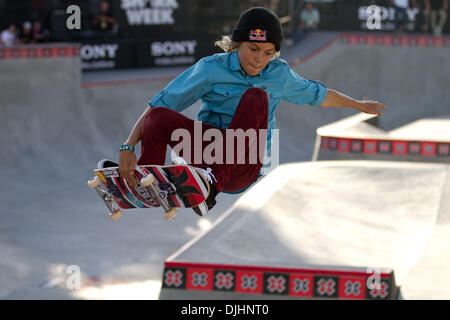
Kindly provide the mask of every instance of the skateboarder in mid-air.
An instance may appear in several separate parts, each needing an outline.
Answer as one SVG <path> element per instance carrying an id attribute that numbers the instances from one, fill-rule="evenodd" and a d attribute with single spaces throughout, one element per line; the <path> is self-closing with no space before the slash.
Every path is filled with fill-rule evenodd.
<path id="1" fill-rule="evenodd" d="M 190 159 L 185 159 L 187 163 L 201 169 L 210 184 L 210 193 L 206 203 L 210 210 L 215 204 L 215 197 L 219 192 L 237 193 L 242 192 L 258 179 L 263 163 L 259 156 L 256 163 L 247 160 L 252 141 L 245 140 L 245 161 L 239 161 L 234 153 L 232 160 L 221 163 L 213 163 L 195 155 L 202 154 L 211 141 L 202 141 L 201 147 L 194 140 L 196 122 L 180 113 L 201 98 L 202 104 L 198 117 L 203 131 L 210 129 L 220 130 L 224 138 L 214 142 L 223 148 L 224 160 L 228 151 L 237 153 L 238 145 L 227 149 L 226 129 L 254 130 L 259 135 L 262 131 L 267 133 L 265 149 L 270 153 L 271 129 L 275 129 L 274 112 L 281 100 L 301 105 L 306 104 L 323 107 L 350 107 L 366 113 L 381 115 L 385 106 L 379 102 L 365 99 L 360 102 L 334 90 L 326 88 L 322 82 L 302 78 L 283 60 L 279 58 L 283 35 L 281 23 L 276 14 L 266 8 L 254 7 L 242 13 L 230 37 L 224 37 L 215 44 L 226 52 L 203 58 L 171 82 L 150 101 L 150 106 L 137 121 L 130 135 L 121 147 L 119 162 L 120 173 L 129 184 L 136 186 L 136 182 L 132 177 L 136 165 L 163 165 L 168 144 L 173 148 L 180 142 L 172 138 L 172 133 L 179 128 L 190 133 L 191 141 Z M 138 161 L 134 152 L 134 146 L 141 141 L 141 155 Z M 186 158 L 186 154 L 180 156 Z"/>

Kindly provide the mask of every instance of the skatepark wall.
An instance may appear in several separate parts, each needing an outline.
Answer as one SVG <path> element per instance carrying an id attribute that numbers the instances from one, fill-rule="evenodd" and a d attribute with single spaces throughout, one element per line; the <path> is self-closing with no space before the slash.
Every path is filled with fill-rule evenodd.
<path id="1" fill-rule="evenodd" d="M 449 115 L 450 97 L 447 93 L 448 77 L 450 66 L 447 62 L 450 51 L 450 37 L 438 38 L 439 42 L 432 36 L 408 36 L 353 34 L 339 34 L 332 47 L 310 58 L 307 63 L 299 65 L 296 70 L 305 77 L 322 80 L 329 88 L 335 89 L 356 99 L 367 98 L 380 101 L 389 108 L 379 120 L 379 127 L 385 130 L 390 130 L 423 117 Z"/>
<path id="2" fill-rule="evenodd" d="M 286 50 L 293 67 L 302 77 L 322 81 L 329 88 L 337 90 L 355 99 L 367 98 L 379 101 L 389 108 L 378 119 L 379 132 L 392 130 L 423 118 L 447 118 L 450 114 L 450 97 L 448 93 L 450 66 L 446 61 L 450 53 L 450 37 L 437 38 L 428 36 L 397 36 L 390 34 L 366 34 L 340 33 L 328 38 L 319 48 L 305 59 L 295 59 L 295 53 Z M 316 139 L 316 129 L 359 113 L 352 109 L 316 108 L 299 106 L 281 102 L 276 114 L 280 131 L 280 151 L 281 163 L 303 160 L 310 161 L 314 152 L 314 143 Z M 345 154 L 341 156 L 335 153 L 332 157 L 324 156 L 319 159 L 365 159 L 364 155 L 353 155 Z M 297 47 L 307 46 L 311 43 L 306 41 Z M 313 37 L 325 36 L 327 34 L 318 34 Z M 366 135 L 372 131 L 369 127 Z M 327 153 L 327 149 L 321 155 Z"/>
<path id="3" fill-rule="evenodd" d="M 375 122 L 375 127 L 363 121 L 343 127 L 344 119 L 318 128 L 313 160 L 353 160 L 357 159 L 432 162 L 450 162 L 450 116 L 450 99 L 447 93 L 447 84 L 450 67 L 444 58 L 450 54 L 450 38 L 437 38 L 424 36 L 348 35 L 339 35 L 340 48 L 333 53 L 338 66 L 345 65 L 346 68 L 332 67 L 330 75 L 322 74 L 318 76 L 334 84 L 344 92 L 344 86 L 348 87 L 351 96 L 360 97 L 365 92 L 364 96 L 378 100 L 388 106 L 388 110 Z M 353 69 L 357 67 L 350 63 L 340 64 L 345 59 L 357 61 L 359 71 Z M 344 50 L 347 45 L 352 50 Z M 364 50 L 369 45 L 372 50 Z M 354 78 L 359 74 L 364 76 Z M 371 92 L 372 96 L 366 95 Z"/>
<path id="4" fill-rule="evenodd" d="M 63 243 L 72 241 L 62 235 L 69 235 L 71 228 L 69 221 L 74 212 L 76 203 L 70 204 L 70 199 L 79 200 L 82 196 L 77 182 L 80 159 L 86 156 L 80 146 L 85 143 L 87 153 L 92 152 L 91 137 L 93 132 L 87 125 L 88 114 L 83 110 L 81 94 L 81 77 L 78 47 L 72 44 L 55 44 L 0 49 L 0 145 L 0 175 L 2 182 L 0 201 L 2 209 L 0 209 L 1 229 L 0 249 L 2 256 L 0 263 L 0 298 L 15 296 L 19 300 L 26 296 L 25 291 L 39 290 L 38 294 L 30 294 L 34 298 L 45 298 L 47 293 L 40 291 L 38 285 L 48 277 L 48 272 L 60 258 L 50 259 L 36 247 L 42 246 L 47 253 Z M 51 237 L 57 229 L 64 229 L 55 239 Z M 71 297 L 67 294 L 61 294 L 57 297 Z M 72 185 L 68 185 L 67 181 L 72 181 Z"/>
<path id="5" fill-rule="evenodd" d="M 19 48 L 0 59 L 0 93 L 2 100 L 0 107 L 0 117 L 3 121 L 0 130 L 0 142 L 3 146 L 0 163 L 6 174 L 13 176 L 19 172 L 23 175 L 31 174 L 35 177 L 39 176 L 45 181 L 53 178 L 68 179 L 79 184 L 78 178 L 64 173 L 67 168 L 80 168 L 87 177 L 98 160 L 104 158 L 118 159 L 118 147 L 128 135 L 136 120 L 147 107 L 149 98 L 165 84 L 160 80 L 138 84 L 93 87 L 83 87 L 79 51 L 78 46 L 61 44 L 51 46 L 39 46 L 27 48 L 31 53 L 21 56 L 23 48 Z M 35 51 L 42 52 L 38 56 Z"/>
<path id="6" fill-rule="evenodd" d="M 16 56 L 0 59 L 0 94 L 2 98 L 0 109 L 0 117 L 2 121 L 0 128 L 0 142 L 3 147 L 0 162 L 2 168 L 8 168 L 9 173 L 18 169 L 23 175 L 39 172 L 50 179 L 60 173 L 61 167 L 70 166 L 72 162 L 78 162 L 87 155 L 80 149 L 80 145 L 84 143 L 87 154 L 92 151 L 92 137 L 94 132 L 89 126 L 89 111 L 84 109 L 85 105 L 81 93 L 81 80 L 79 50 L 76 46 L 60 44 L 53 47 L 41 46 L 27 49 L 32 52 L 40 49 L 46 51 L 49 55 Z"/>

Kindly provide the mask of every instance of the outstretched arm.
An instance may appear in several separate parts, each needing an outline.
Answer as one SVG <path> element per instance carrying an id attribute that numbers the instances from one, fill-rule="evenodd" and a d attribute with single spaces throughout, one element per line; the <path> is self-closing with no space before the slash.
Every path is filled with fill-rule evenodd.
<path id="1" fill-rule="evenodd" d="M 327 108 L 331 107 L 352 108 L 370 114 L 375 114 L 380 116 L 384 113 L 380 109 L 386 110 L 386 106 L 385 106 L 377 101 L 371 100 L 364 98 L 362 101 L 356 100 L 341 93 L 337 91 L 332 89 L 327 89 L 327 95 L 324 101 L 320 106 Z"/>

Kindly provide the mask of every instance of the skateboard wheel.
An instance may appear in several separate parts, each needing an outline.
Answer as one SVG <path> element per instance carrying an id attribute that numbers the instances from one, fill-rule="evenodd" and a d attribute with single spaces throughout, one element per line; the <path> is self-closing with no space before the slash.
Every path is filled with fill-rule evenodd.
<path id="1" fill-rule="evenodd" d="M 98 177 L 93 177 L 95 178 L 90 179 L 87 184 L 88 184 L 88 187 L 93 189 L 99 186 L 101 182 L 101 179 Z"/>
<path id="2" fill-rule="evenodd" d="M 110 217 L 111 220 L 115 221 L 119 219 L 122 215 L 122 211 L 120 209 L 116 210 L 114 213 L 110 213 L 109 217 Z"/>
<path id="3" fill-rule="evenodd" d="M 141 182 L 142 185 L 146 187 L 152 184 L 156 179 L 152 174 L 150 174 L 142 178 L 140 182 Z"/>
<path id="4" fill-rule="evenodd" d="M 164 217 L 166 220 L 170 220 L 176 217 L 177 213 L 178 213 L 176 208 L 171 208 L 170 210 L 164 213 Z"/>

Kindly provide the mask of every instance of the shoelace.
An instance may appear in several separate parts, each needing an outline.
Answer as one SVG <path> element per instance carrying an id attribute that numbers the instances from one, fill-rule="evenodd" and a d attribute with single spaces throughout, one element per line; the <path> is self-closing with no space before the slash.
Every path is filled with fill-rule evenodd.
<path id="1" fill-rule="evenodd" d="M 205 177 L 208 181 L 209 183 L 213 183 L 213 179 L 215 183 L 217 181 L 215 177 L 212 173 L 212 169 L 211 168 L 203 169 L 199 168 Z"/>

